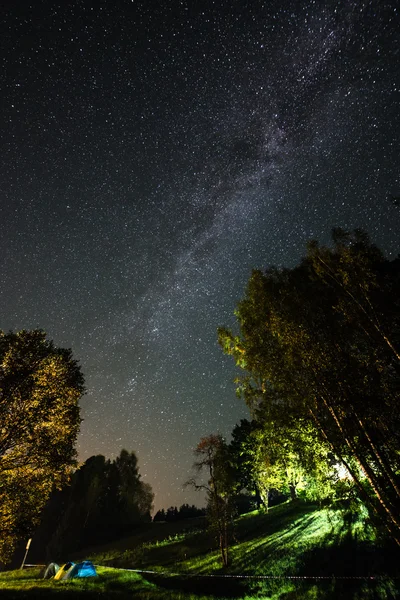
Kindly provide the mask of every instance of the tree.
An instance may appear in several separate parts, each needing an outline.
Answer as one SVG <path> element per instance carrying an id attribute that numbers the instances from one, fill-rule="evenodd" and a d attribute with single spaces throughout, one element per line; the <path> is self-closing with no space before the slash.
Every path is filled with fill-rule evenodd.
<path id="1" fill-rule="evenodd" d="M 72 357 L 71 350 L 56 347 L 41 330 L 23 331 L 16 333 L 0 333 L 0 558 L 3 563 L 9 559 L 19 539 L 29 536 L 37 523 L 42 509 L 53 487 L 60 487 L 67 479 L 76 461 L 75 444 L 81 421 L 78 402 L 84 392 L 84 381 L 79 365 Z"/>
<path id="2" fill-rule="evenodd" d="M 169 507 L 166 512 L 164 509 L 158 510 L 153 519 L 154 522 L 160 521 L 173 522 L 191 518 L 195 518 L 201 516 L 205 516 L 206 512 L 205 509 L 198 508 L 194 505 L 190 506 L 186 503 L 183 503 L 178 510 L 177 507 Z"/>
<path id="3" fill-rule="evenodd" d="M 140 522 L 149 522 L 152 520 L 151 516 L 151 512 L 153 509 L 154 494 L 152 488 L 150 484 L 141 481 L 139 490 L 136 496 L 137 500 L 138 511 L 139 517 Z"/>
<path id="4" fill-rule="evenodd" d="M 115 465 L 118 471 L 119 477 L 118 489 L 119 491 L 119 517 L 122 524 L 128 527 L 144 520 L 150 520 L 150 513 L 154 496 L 150 486 L 140 481 L 140 477 L 137 458 L 134 452 L 129 453 L 127 450 L 123 449 L 115 461 Z"/>
<path id="5" fill-rule="evenodd" d="M 316 439 L 313 428 L 301 419 L 292 421 L 281 410 L 280 405 L 265 405 L 254 413 L 254 421 L 243 420 L 232 430 L 232 440 L 229 446 L 230 457 L 235 470 L 235 478 L 239 489 L 255 490 L 257 500 L 259 496 L 258 508 L 262 504 L 268 510 L 270 494 L 290 495 L 291 500 L 296 500 L 299 492 L 308 497 L 322 500 L 332 492 L 332 481 L 335 474 L 328 457 L 330 449 L 327 444 Z"/>
<path id="6" fill-rule="evenodd" d="M 255 493 L 255 494 L 258 509 L 262 501 L 258 488 L 256 475 L 254 465 L 254 454 L 256 450 L 256 440 L 250 435 L 257 425 L 255 421 L 250 422 L 246 419 L 242 419 L 233 429 L 231 434 L 232 438 L 229 447 L 229 452 L 234 472 L 235 481 L 237 482 L 237 492 L 246 489 Z"/>
<path id="7" fill-rule="evenodd" d="M 199 474 L 205 471 L 207 478 L 207 483 L 199 483 L 197 478 L 192 478 L 186 483 L 198 490 L 203 490 L 207 491 L 208 501 L 207 514 L 211 529 L 216 531 L 223 565 L 227 567 L 229 563 L 229 527 L 233 514 L 233 506 L 231 501 L 233 494 L 233 472 L 229 463 L 228 450 L 226 443 L 220 434 L 212 434 L 202 438 L 194 451 L 196 459 L 194 467 Z"/>
<path id="8" fill-rule="evenodd" d="M 206 512 L 205 509 L 201 509 L 197 507 L 194 505 L 189 506 L 189 504 L 185 503 L 180 506 L 178 513 L 178 519 L 181 520 L 192 518 L 195 518 L 201 516 L 205 516 Z"/>
<path id="9" fill-rule="evenodd" d="M 110 463 L 101 455 L 91 457 L 74 472 L 69 482 L 60 490 L 55 490 L 51 496 L 43 512 L 39 529 L 34 535 L 35 547 L 40 542 L 46 547 L 49 558 L 58 560 L 66 553 L 90 541 L 92 532 L 104 527 L 103 517 L 107 512 L 108 506 L 106 502 L 108 487 L 108 475 Z"/>
<path id="10" fill-rule="evenodd" d="M 240 302 L 236 313 L 240 328 L 240 336 L 222 327 L 219 331 L 219 341 L 223 348 L 247 374 L 238 381 L 238 389 L 254 412 L 271 405 L 279 408 L 284 422 L 288 418 L 304 422 L 346 467 L 356 485 L 360 497 L 400 544 L 400 416 L 398 412 L 400 363 L 400 260 L 388 261 L 363 232 L 357 231 L 351 234 L 335 230 L 332 248 L 321 247 L 315 242 L 309 243 L 307 256 L 293 269 L 268 268 L 265 273 L 254 271 L 249 281 L 245 298 Z"/>
<path id="11" fill-rule="evenodd" d="M 178 509 L 176 506 L 172 506 L 168 508 L 166 512 L 165 519 L 166 522 L 175 522 L 177 521 L 179 516 L 178 513 Z"/>
<path id="12" fill-rule="evenodd" d="M 336 475 L 330 457 L 330 448 L 326 441 L 315 436 L 315 428 L 303 419 L 290 420 L 286 415 L 276 411 L 276 406 L 274 411 L 270 411 L 266 414 L 258 414 L 258 421 L 251 434 L 254 446 L 253 461 L 253 468 L 259 487 L 263 494 L 264 504 L 268 507 L 269 494 L 272 490 L 276 490 L 286 495 L 293 501 L 297 500 L 300 493 L 305 497 L 314 500 L 322 500 L 333 494 L 333 485 Z"/>
<path id="13" fill-rule="evenodd" d="M 153 522 L 162 522 L 166 521 L 166 517 L 165 510 L 163 509 L 159 510 L 156 513 L 153 518 Z"/>
<path id="14" fill-rule="evenodd" d="M 56 530 L 51 531 L 51 535 L 42 541 L 54 559 L 85 546 L 114 539 L 119 535 L 133 529 L 140 523 L 149 521 L 154 495 L 150 485 L 141 481 L 136 454 L 123 449 L 114 461 L 107 460 L 101 455 L 89 457 L 74 473 L 69 484 L 56 494 L 61 498 L 62 504 Z M 58 504 L 52 499 L 44 513 L 38 537 L 42 539 L 41 530 L 50 530 L 46 523 L 53 520 L 54 507 Z"/>

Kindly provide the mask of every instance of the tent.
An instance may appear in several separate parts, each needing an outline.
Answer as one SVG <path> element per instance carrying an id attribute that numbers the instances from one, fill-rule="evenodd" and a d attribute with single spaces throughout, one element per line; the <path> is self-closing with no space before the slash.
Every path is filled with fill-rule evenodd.
<path id="1" fill-rule="evenodd" d="M 50 574 L 46 576 L 47 571 L 51 572 L 50 567 L 55 564 L 54 571 L 55 572 L 54 579 L 57 580 L 62 580 L 74 578 L 83 578 L 97 576 L 96 569 L 91 561 L 84 561 L 80 563 L 69 562 L 60 567 L 54 563 L 51 563 L 47 568 L 44 577 L 49 578 L 54 576 Z"/>
<path id="2" fill-rule="evenodd" d="M 65 579 L 69 571 L 74 567 L 75 563 L 71 562 L 67 562 L 69 563 L 64 564 L 58 571 L 53 579 L 58 580 Z"/>
<path id="3" fill-rule="evenodd" d="M 63 579 L 78 578 L 83 578 L 97 576 L 96 569 L 91 561 L 83 561 L 72 566 L 72 568 L 67 571 Z"/>
<path id="4" fill-rule="evenodd" d="M 44 572 L 43 577 L 45 579 L 49 579 L 55 576 L 59 570 L 60 568 L 58 564 L 56 563 L 50 563 L 46 568 Z"/>

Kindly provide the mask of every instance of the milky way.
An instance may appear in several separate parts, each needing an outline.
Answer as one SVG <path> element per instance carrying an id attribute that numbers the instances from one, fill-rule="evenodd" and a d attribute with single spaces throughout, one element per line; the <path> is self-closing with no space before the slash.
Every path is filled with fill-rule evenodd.
<path id="1" fill-rule="evenodd" d="M 400 211 L 389 199 L 399 195 L 399 18 L 395 2 L 227 2 L 75 1 L 67 2 L 2 3 L 1 60 L 1 169 L 0 173 L 1 241 L 1 329 L 43 328 L 57 344 L 71 347 L 85 374 L 88 391 L 82 402 L 83 423 L 79 441 L 80 459 L 99 453 L 112 459 L 122 447 L 137 451 L 142 476 L 154 487 L 157 507 L 203 500 L 181 486 L 189 475 L 193 448 L 201 436 L 217 431 L 227 435 L 248 410 L 234 395 L 234 367 L 217 346 L 216 327 L 235 324 L 233 312 L 253 268 L 296 265 L 310 237 L 327 243 L 332 227 L 364 228 L 390 257 L 399 253 Z"/>

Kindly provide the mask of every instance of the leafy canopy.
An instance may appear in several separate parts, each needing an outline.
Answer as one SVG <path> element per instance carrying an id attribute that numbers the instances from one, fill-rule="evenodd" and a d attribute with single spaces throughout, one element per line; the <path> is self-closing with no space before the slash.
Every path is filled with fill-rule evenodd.
<path id="1" fill-rule="evenodd" d="M 81 421 L 78 402 L 84 392 L 84 380 L 79 365 L 73 358 L 70 350 L 56 347 L 41 330 L 23 331 L 0 334 L 0 561 L 5 561 L 9 558 L 18 539 L 30 534 L 49 495 L 53 486 L 59 486 L 65 481 L 76 462 L 75 444 Z"/>
<path id="2" fill-rule="evenodd" d="M 352 234 L 337 230 L 333 235 L 333 247 L 321 247 L 315 242 L 309 243 L 307 254 L 298 266 L 292 269 L 268 268 L 265 272 L 253 271 L 244 297 L 236 311 L 240 332 L 238 336 L 226 328 L 219 329 L 219 341 L 225 353 L 232 356 L 245 373 L 237 382 L 239 394 L 243 396 L 254 413 L 273 414 L 274 426 L 282 431 L 297 422 L 330 448 L 350 473 L 362 499 L 395 539 L 400 543 L 400 439 L 399 386 L 400 364 L 400 260 L 388 261 L 363 232 L 356 231 Z"/>

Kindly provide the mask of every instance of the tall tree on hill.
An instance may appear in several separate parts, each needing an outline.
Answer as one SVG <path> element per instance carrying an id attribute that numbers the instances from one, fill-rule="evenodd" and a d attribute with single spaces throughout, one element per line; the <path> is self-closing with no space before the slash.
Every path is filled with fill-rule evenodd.
<path id="1" fill-rule="evenodd" d="M 245 298 L 239 304 L 236 313 L 240 327 L 239 336 L 223 328 L 219 329 L 219 340 L 225 352 L 231 355 L 248 374 L 237 383 L 239 389 L 253 411 L 274 403 L 279 397 L 282 418 L 303 419 L 325 441 L 351 474 L 361 497 L 400 545 L 400 414 L 398 410 L 400 364 L 400 260 L 388 261 L 363 232 L 355 231 L 352 235 L 336 230 L 333 237 L 333 248 L 319 247 L 315 241 L 309 244 L 308 253 L 299 266 L 292 269 L 269 268 L 265 273 L 254 271 L 249 281 Z"/>
<path id="2" fill-rule="evenodd" d="M 242 419 L 232 430 L 232 438 L 229 447 L 229 452 L 231 459 L 238 490 L 246 489 L 250 492 L 254 492 L 258 509 L 261 504 L 265 504 L 265 500 L 260 493 L 260 488 L 255 461 L 255 457 L 258 447 L 258 443 L 253 433 L 259 426 L 255 421 L 250 422 L 246 419 Z"/>
<path id="3" fill-rule="evenodd" d="M 154 495 L 151 485 L 140 480 L 140 485 L 138 491 L 136 495 L 137 501 L 138 513 L 140 522 L 151 522 L 152 518 L 151 513 L 153 509 Z"/>
<path id="4" fill-rule="evenodd" d="M 9 559 L 18 540 L 30 536 L 40 517 L 40 513 L 54 486 L 59 487 L 66 481 L 76 461 L 75 444 L 80 425 L 79 400 L 84 392 L 84 381 L 81 371 L 70 350 L 56 347 L 41 330 L 0 333 L 0 561 L 5 562 Z"/>
<path id="5" fill-rule="evenodd" d="M 225 568 L 229 563 L 229 529 L 232 519 L 233 510 L 232 499 L 234 488 L 233 470 L 230 465 L 228 447 L 220 434 L 212 434 L 202 438 L 194 451 L 195 458 L 194 467 L 199 474 L 205 474 L 207 481 L 201 484 L 196 477 L 190 479 L 186 485 L 190 485 L 199 490 L 206 490 L 208 499 L 207 513 L 211 529 L 217 533 L 222 562 Z"/>

